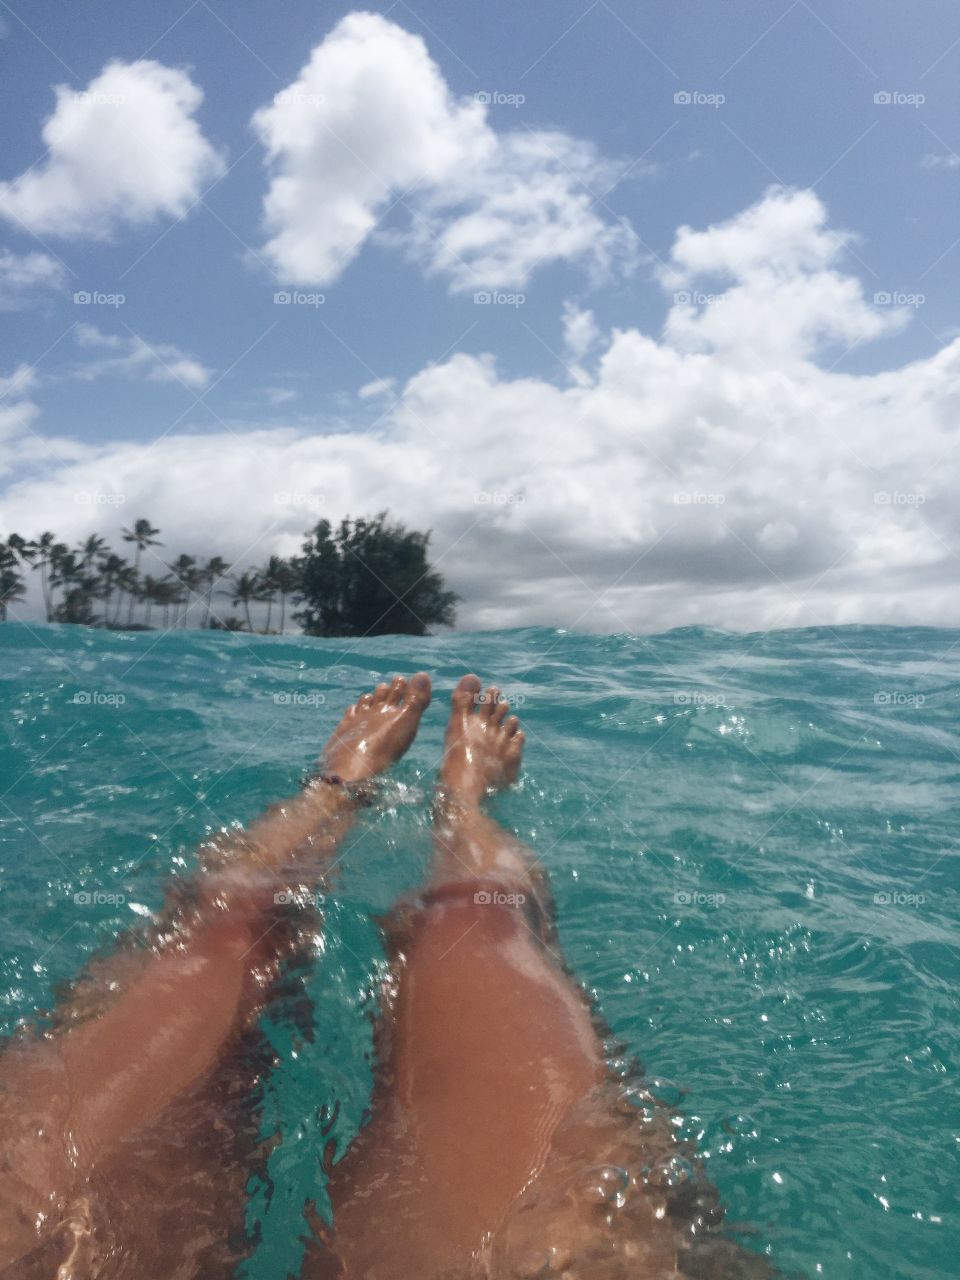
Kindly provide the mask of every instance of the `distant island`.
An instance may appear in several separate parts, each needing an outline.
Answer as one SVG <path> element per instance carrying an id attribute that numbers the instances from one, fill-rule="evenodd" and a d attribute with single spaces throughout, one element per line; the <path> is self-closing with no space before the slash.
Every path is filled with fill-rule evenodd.
<path id="1" fill-rule="evenodd" d="M 168 563 L 153 549 L 163 547 L 159 530 L 143 517 L 122 530 L 122 540 L 133 549 L 132 560 L 118 553 L 103 536 L 92 534 L 72 550 L 48 530 L 29 540 L 13 532 L 0 542 L 0 622 L 15 614 L 13 607 L 27 597 L 28 573 L 38 573 L 46 621 L 121 630 L 171 629 L 176 627 L 283 634 L 289 617 L 308 635 L 340 637 L 389 634 L 424 635 L 430 626 L 454 624 L 457 598 L 428 560 L 429 533 L 411 531 L 382 512 L 372 518 L 344 519 L 336 529 L 325 519 L 306 532 L 301 555 L 287 558 L 271 555 L 264 564 L 236 571 L 221 556 L 203 557 L 182 553 Z M 241 612 L 222 616 L 217 606 L 222 597 Z M 144 572 L 144 552 L 158 565 L 158 573 Z M 254 626 L 251 605 L 264 618 L 262 626 Z"/>

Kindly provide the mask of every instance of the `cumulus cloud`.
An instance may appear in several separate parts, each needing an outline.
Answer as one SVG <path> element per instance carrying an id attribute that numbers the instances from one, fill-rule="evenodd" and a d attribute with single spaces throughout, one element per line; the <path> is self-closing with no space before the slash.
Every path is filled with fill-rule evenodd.
<path id="1" fill-rule="evenodd" d="M 382 242 L 401 246 L 429 272 L 444 274 L 453 290 L 522 287 L 540 264 L 559 261 L 582 262 L 595 272 L 608 272 L 615 261 L 626 270 L 636 257 L 636 236 L 625 223 L 606 223 L 597 211 L 596 199 L 616 183 L 616 170 L 589 145 L 558 131 L 494 131 L 484 102 L 455 99 L 421 39 L 374 13 L 353 13 L 344 18 L 314 51 L 295 81 L 253 116 L 253 124 L 266 149 L 271 182 L 263 207 L 269 238 L 262 251 L 281 277 L 294 283 L 328 285 L 352 262 L 388 210 L 400 215 L 404 229 L 381 232 Z"/>
<path id="2" fill-rule="evenodd" d="M 691 622 L 741 628 L 865 621 L 960 623 L 956 578 L 960 340 L 916 363 L 876 374 L 840 373 L 816 353 L 853 332 L 882 335 L 887 318 L 873 323 L 854 279 L 843 273 L 843 236 L 829 233 L 822 204 L 812 193 L 772 191 L 736 219 L 699 232 L 681 228 L 663 278 L 669 306 L 662 334 L 592 326 L 568 308 L 567 340 L 583 361 L 578 381 L 503 376 L 489 356 L 460 354 L 414 374 L 371 432 L 326 422 L 232 435 L 166 437 L 152 445 L 114 443 L 8 487 L 0 529 L 54 527 L 71 539 L 142 513 L 164 528 L 166 546 L 252 558 L 295 551 L 308 523 L 386 508 L 418 528 L 434 527 L 434 558 L 465 601 L 460 620 L 466 626 L 557 625 L 602 631 L 650 631 Z M 736 323 L 724 328 L 700 321 L 712 304 L 671 300 L 675 288 L 704 294 L 717 279 L 739 297 Z M 801 321 L 787 318 L 770 345 L 748 319 L 751 296 L 773 324 L 772 290 L 786 308 L 795 289 L 805 298 Z M 107 486 L 125 497 L 123 511 L 79 509 L 70 495 Z M 767 257 L 747 240 L 766 236 Z M 358 400 L 358 422 L 370 407 Z"/>
<path id="3" fill-rule="evenodd" d="M 41 130 L 48 154 L 39 162 L 14 179 L 0 183 L 0 215 L 40 236 L 105 239 L 122 225 L 143 225 L 160 216 L 181 217 L 200 194 L 204 183 L 223 173 L 223 161 L 193 119 L 204 95 L 185 72 L 148 59 L 128 63 L 113 61 L 80 92 L 63 85 L 56 87 L 56 106 Z"/>
<path id="4" fill-rule="evenodd" d="M 82 381 L 91 381 L 104 375 L 138 377 L 145 377 L 148 381 L 178 382 L 190 389 L 200 390 L 208 386 L 213 372 L 195 358 L 174 345 L 165 343 L 149 343 L 139 335 L 131 332 L 126 335 L 107 334 L 93 325 L 84 323 L 74 327 L 74 338 L 83 349 L 101 353 L 76 366 L 73 376 Z"/>
<path id="5" fill-rule="evenodd" d="M 903 307 L 881 312 L 865 301 L 860 282 L 836 267 L 851 237 L 829 229 L 826 210 L 814 192 L 771 188 L 763 201 L 728 221 L 698 232 L 684 225 L 678 232 L 671 256 L 660 276 L 675 300 L 666 326 L 670 343 L 686 350 L 727 350 L 732 358 L 779 363 L 789 360 L 805 360 L 833 342 L 849 347 L 902 329 L 910 318 Z"/>
<path id="6" fill-rule="evenodd" d="M 61 264 L 48 254 L 35 252 L 19 255 L 5 249 L 0 249 L 0 310 L 15 310 L 27 305 L 40 290 L 60 288 L 64 282 L 65 272 Z"/>

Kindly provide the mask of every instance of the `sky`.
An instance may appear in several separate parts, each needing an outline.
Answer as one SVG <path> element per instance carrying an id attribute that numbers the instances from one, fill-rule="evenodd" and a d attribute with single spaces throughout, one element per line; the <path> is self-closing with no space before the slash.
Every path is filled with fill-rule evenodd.
<path id="1" fill-rule="evenodd" d="M 0 0 L 0 536 L 51 529 L 71 544 L 96 530 L 119 544 L 120 529 L 144 515 L 163 531 L 156 557 L 220 554 L 238 567 L 297 551 L 309 525 L 382 511 L 432 533 L 432 560 L 461 598 L 461 627 L 554 626 L 601 632 L 649 632 L 692 623 L 741 630 L 848 623 L 957 625 L 960 439 L 960 10 L 946 0 L 903 4 L 775 0 L 641 4 L 619 0 L 349 5 L 251 0 L 177 0 L 68 6 L 49 0 Z"/>

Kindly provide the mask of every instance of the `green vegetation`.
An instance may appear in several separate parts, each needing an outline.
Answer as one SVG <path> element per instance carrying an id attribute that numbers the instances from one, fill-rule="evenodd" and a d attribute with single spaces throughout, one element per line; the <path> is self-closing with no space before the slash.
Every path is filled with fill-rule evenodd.
<path id="1" fill-rule="evenodd" d="M 0 621 L 6 621 L 12 607 L 26 598 L 28 573 L 37 575 L 47 621 L 120 629 L 193 627 L 284 633 L 291 601 L 301 608 L 293 615 L 309 635 L 354 636 L 396 633 L 421 636 L 432 625 L 453 625 L 457 598 L 426 559 L 430 535 L 408 530 L 382 513 L 373 519 L 344 520 L 335 533 L 325 520 L 310 531 L 301 556 L 286 559 L 273 555 L 260 567 L 247 566 L 231 573 L 231 566 L 218 555 L 204 560 L 184 552 L 168 563 L 153 549 L 163 547 L 159 530 L 144 518 L 122 532 L 122 540 L 134 547 L 132 563 L 96 534 L 72 549 L 47 530 L 30 541 L 13 532 L 0 545 Z M 239 613 L 220 618 L 214 601 L 224 596 Z M 258 606 L 265 619 L 256 627 L 250 606 Z M 155 561 L 161 573 L 145 572 Z"/>
<path id="2" fill-rule="evenodd" d="M 431 569 L 427 558 L 429 535 L 407 530 L 400 524 L 388 524 L 386 512 L 371 520 L 344 520 L 335 534 L 327 520 L 319 522 L 303 546 L 303 557 L 298 561 L 299 577 L 297 597 L 305 606 L 296 616 L 308 634 L 327 636 L 353 636 L 390 634 L 423 635 L 430 625 L 453 625 L 457 595 L 445 589 L 440 574 Z"/>

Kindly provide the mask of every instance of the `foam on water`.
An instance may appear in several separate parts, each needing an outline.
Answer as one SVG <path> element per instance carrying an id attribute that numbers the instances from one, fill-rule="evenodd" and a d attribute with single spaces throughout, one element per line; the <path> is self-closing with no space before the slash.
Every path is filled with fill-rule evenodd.
<path id="1" fill-rule="evenodd" d="M 258 1098 L 263 1132 L 283 1135 L 250 1187 L 248 1224 L 261 1243 L 244 1273 L 257 1280 L 299 1267 L 304 1200 L 318 1197 L 319 1159 L 336 1160 L 361 1122 L 373 1079 L 371 1013 L 387 969 L 373 916 L 418 882 L 429 856 L 428 805 L 450 687 L 466 669 L 499 682 L 522 716 L 529 740 L 522 786 L 498 802 L 499 816 L 539 853 L 552 878 L 565 954 L 618 1036 L 651 1074 L 624 1084 L 623 1108 L 642 1115 L 667 1105 L 680 1136 L 695 1140 L 745 1242 L 784 1269 L 854 1280 L 924 1280 L 953 1273 L 960 1225 L 957 994 L 960 983 L 957 792 L 960 775 L 960 633 L 904 628 L 811 629 L 741 637 L 691 628 L 652 638 L 594 637 L 537 629 L 420 640 L 399 637 L 343 642 L 185 633 L 129 635 L 0 625 L 0 875 L 0 1007 L 6 1032 L 51 1004 L 51 989 L 115 936 L 160 909 L 168 877 L 188 875 L 198 841 L 291 791 L 345 704 L 392 671 L 430 670 L 438 693 L 418 740 L 371 812 L 326 901 L 304 1002 L 272 1008 L 263 1025 L 277 1063 Z M 649 1175 L 668 1187 L 689 1177 L 682 1159 Z"/>

